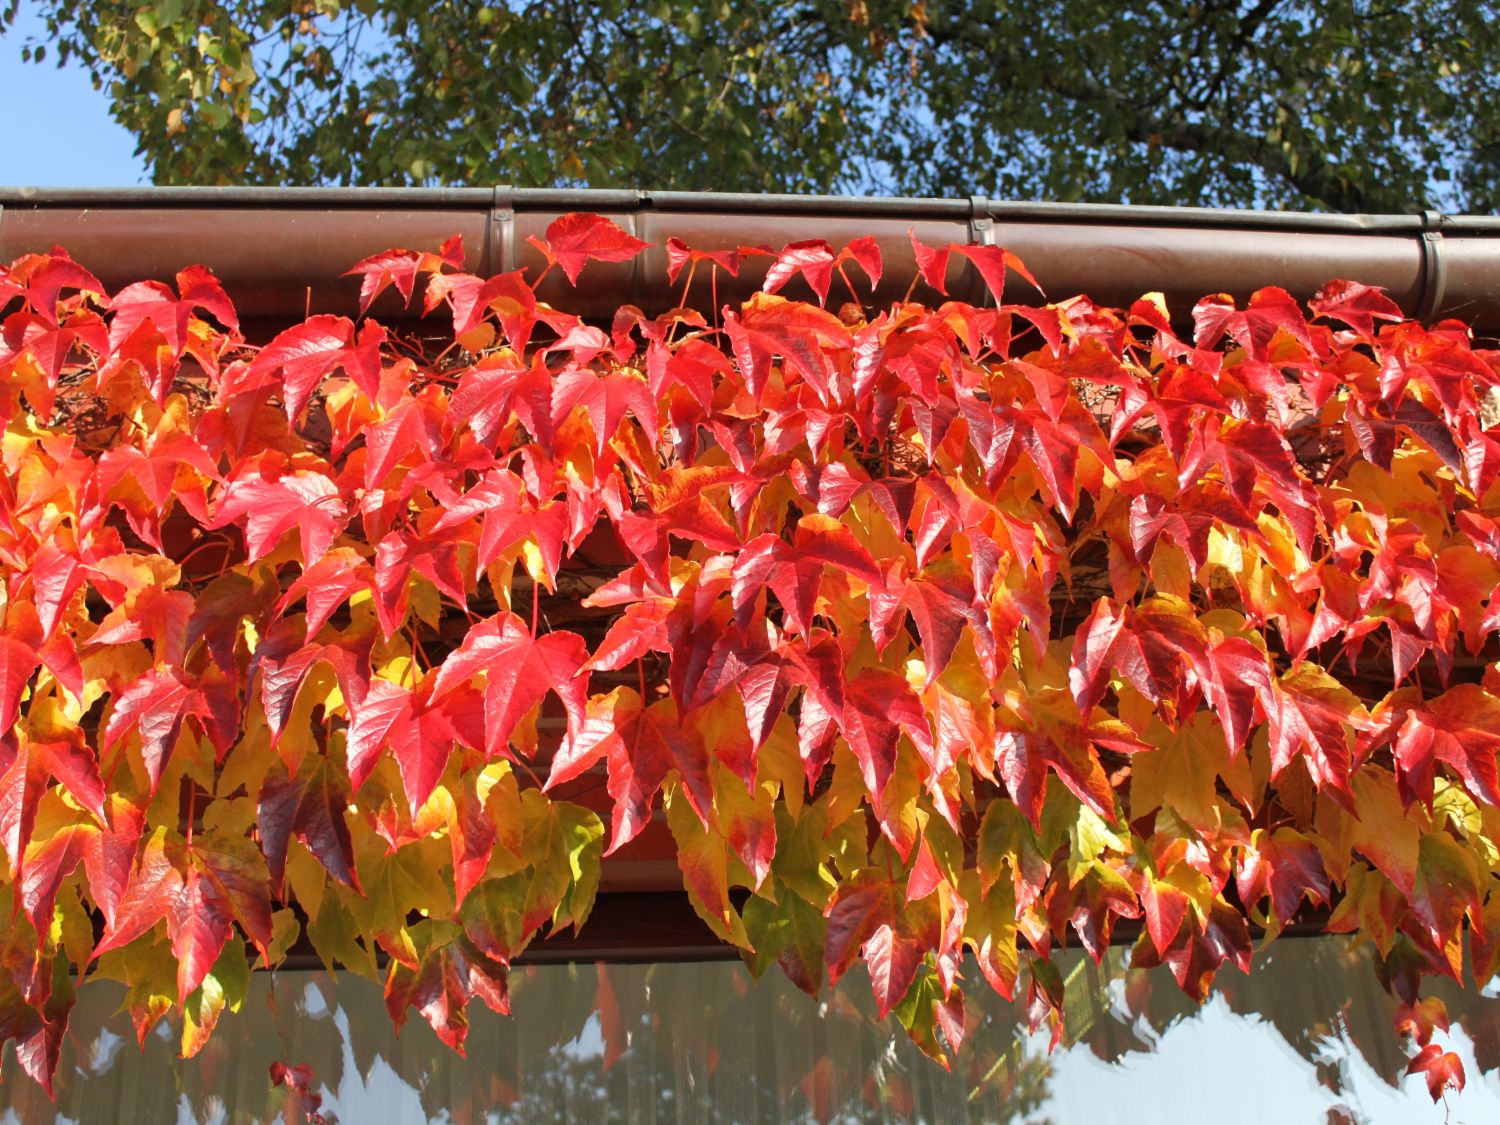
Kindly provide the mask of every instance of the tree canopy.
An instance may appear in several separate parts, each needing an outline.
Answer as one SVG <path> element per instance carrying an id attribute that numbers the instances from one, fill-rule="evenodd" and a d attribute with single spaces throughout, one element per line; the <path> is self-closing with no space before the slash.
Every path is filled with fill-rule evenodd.
<path id="1" fill-rule="evenodd" d="M 49 39 L 28 46 L 32 59 L 80 59 L 110 96 L 116 118 L 137 135 L 154 179 L 162 183 L 487 183 L 938 194 L 1152 203 L 1217 203 L 1355 211 L 1492 210 L 1500 198 L 1500 46 L 1493 0 L 1288 0 L 1113 3 L 1102 0 L 970 0 L 945 4 L 883 0 L 750 0 L 481 2 L 466 0 L 160 0 L 96 6 L 37 0 Z M 0 28 L 14 23 L 19 0 L 9 0 Z"/>

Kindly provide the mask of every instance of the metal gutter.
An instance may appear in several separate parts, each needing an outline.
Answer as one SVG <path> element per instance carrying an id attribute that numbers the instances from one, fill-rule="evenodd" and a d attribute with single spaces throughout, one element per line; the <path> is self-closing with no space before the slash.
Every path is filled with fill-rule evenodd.
<path id="1" fill-rule="evenodd" d="M 358 284 L 338 276 L 358 259 L 391 246 L 432 249 L 451 234 L 463 234 L 470 270 L 484 275 L 540 265 L 540 256 L 527 243 L 560 214 L 583 209 L 604 214 L 656 246 L 629 264 L 590 263 L 575 291 L 560 277 L 548 277 L 540 296 L 584 315 L 607 316 L 622 303 L 657 312 L 682 300 L 682 284 L 667 286 L 663 243 L 671 236 L 704 250 L 822 238 L 835 245 L 869 234 L 881 245 L 887 272 L 872 301 L 899 299 L 917 271 L 907 232 L 928 243 L 981 242 L 1004 246 L 1021 256 L 1054 300 L 1085 292 L 1102 304 L 1127 305 L 1144 292 L 1162 291 L 1178 317 L 1205 293 L 1227 292 L 1242 299 L 1259 286 L 1278 284 L 1304 300 L 1329 278 L 1346 278 L 1382 286 L 1411 314 L 1426 319 L 1459 316 L 1484 332 L 1500 332 L 1500 217 L 1438 215 L 1343 215 L 958 199 L 859 198 L 615 190 L 498 188 L 256 188 L 0 189 L 0 261 L 61 244 L 112 288 L 144 277 L 167 279 L 184 265 L 198 261 L 215 270 L 247 319 L 279 320 L 314 312 L 354 312 Z M 753 260 L 739 279 L 718 277 L 719 300 L 738 300 L 759 287 L 766 263 Z M 950 293 L 977 302 L 986 294 L 974 271 L 954 266 Z M 687 301 L 700 307 L 711 301 L 708 277 L 697 278 Z M 1013 299 L 1036 298 L 1018 281 Z M 400 316 L 399 306 L 386 303 L 377 313 Z"/>

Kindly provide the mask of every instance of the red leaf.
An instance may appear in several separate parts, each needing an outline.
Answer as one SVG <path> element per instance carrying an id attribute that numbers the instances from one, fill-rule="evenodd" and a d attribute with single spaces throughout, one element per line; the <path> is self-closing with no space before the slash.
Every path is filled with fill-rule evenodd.
<path id="1" fill-rule="evenodd" d="M 817 239 L 787 244 L 769 268 L 762 288 L 765 293 L 776 294 L 793 277 L 801 272 L 821 304 L 825 306 L 835 259 L 830 247 L 825 240 Z"/>
<path id="2" fill-rule="evenodd" d="M 0 635 L 0 738 L 15 727 L 19 714 L 20 699 L 32 674 L 40 665 L 39 655 L 33 647 L 14 637 Z"/>
<path id="3" fill-rule="evenodd" d="M 75 555 L 49 541 L 41 544 L 32 559 L 30 569 L 34 603 L 45 640 L 51 637 L 64 611 L 84 580 L 81 564 Z M 4 689 L 0 687 L 0 709 L 3 709 Z M 0 718 L 0 727 L 7 725 Z M 0 684 L 5 680 L 0 673 Z M 0 654 L 0 663 L 5 658 Z"/>
<path id="4" fill-rule="evenodd" d="M 1474 798 L 1491 806 L 1500 805 L 1500 782 L 1497 778 L 1497 754 L 1500 750 L 1500 700 L 1476 684 L 1459 684 L 1425 706 L 1409 711 L 1395 741 L 1395 755 L 1402 772 L 1403 786 L 1429 806 L 1433 796 L 1433 771 L 1437 761 L 1449 766 L 1457 772 Z"/>
<path id="5" fill-rule="evenodd" d="M 346 272 L 344 276 L 360 275 L 361 279 L 361 315 L 365 312 L 376 297 L 387 287 L 394 284 L 406 303 L 410 303 L 416 277 L 422 273 L 437 274 L 445 265 L 457 270 L 463 267 L 464 253 L 461 235 L 455 235 L 445 241 L 437 254 L 400 249 L 387 250 L 364 259 Z"/>
<path id="6" fill-rule="evenodd" d="M 112 300 L 109 338 L 111 351 L 115 350 L 148 319 L 175 355 L 181 355 L 189 341 L 189 323 L 194 309 L 204 309 L 230 330 L 237 331 L 240 325 L 233 306 L 216 277 L 204 267 L 194 265 L 178 273 L 176 278 L 180 296 L 174 295 L 171 289 L 159 282 L 148 281 L 132 284 L 121 290 Z"/>
<path id="7" fill-rule="evenodd" d="M 115 697 L 112 711 L 101 740 L 100 751 L 104 755 L 129 732 L 134 730 L 140 739 L 143 758 L 154 796 L 184 719 L 189 715 L 204 715 L 208 712 L 201 692 L 174 667 L 153 668 Z"/>
<path id="8" fill-rule="evenodd" d="M 102 830 L 86 838 L 84 844 L 84 863 L 91 897 L 104 915 L 107 926 L 114 926 L 118 907 L 133 876 L 138 847 L 144 826 L 144 810 L 119 796 L 113 795 L 109 798 L 109 822 Z"/>
<path id="9" fill-rule="evenodd" d="M 825 403 L 838 397 L 831 394 L 834 369 L 827 351 L 851 347 L 853 337 L 840 320 L 824 310 L 764 293 L 756 293 L 737 313 L 731 309 L 726 312 L 724 326 L 733 344 L 740 372 L 752 394 L 759 398 L 767 383 L 773 356 L 781 355 L 788 366 L 815 389 Z"/>
<path id="10" fill-rule="evenodd" d="M 653 244 L 637 239 L 612 221 L 600 215 L 589 213 L 571 213 L 558 218 L 547 227 L 544 242 L 533 237 L 528 240 L 544 253 L 548 262 L 560 265 L 570 282 L 575 284 L 583 266 L 590 259 L 614 262 L 628 261 Z"/>
<path id="11" fill-rule="evenodd" d="M 1018 257 L 1009 251 L 996 246 L 974 245 L 953 245 L 950 249 L 968 259 L 983 278 L 997 305 L 1002 304 L 1006 269 L 1013 270 L 1040 292 L 1042 287 Z"/>
<path id="12" fill-rule="evenodd" d="M 569 738 L 575 736 L 584 724 L 588 686 L 587 672 L 581 672 L 588 658 L 586 644 L 577 634 L 560 631 L 533 637 L 525 623 L 513 614 L 501 614 L 474 625 L 460 646 L 445 659 L 432 688 L 435 702 L 483 672 L 484 676 L 486 751 L 490 756 L 509 755 L 508 742 L 518 722 L 551 691 L 566 708 Z"/>
<path id="13" fill-rule="evenodd" d="M 933 759 L 934 749 L 925 711 L 914 691 L 903 677 L 881 668 L 866 668 L 847 684 L 842 716 L 835 717 L 858 761 L 867 790 L 876 801 L 880 800 L 895 769 L 898 739 L 901 734 L 907 734 L 927 762 Z"/>
<path id="14" fill-rule="evenodd" d="M 52 925 L 56 897 L 63 881 L 75 870 L 82 859 L 86 843 L 99 829 L 87 824 L 68 824 L 59 829 L 44 841 L 33 844 L 28 850 L 20 883 L 21 903 L 38 934 L 46 934 Z"/>
<path id="15" fill-rule="evenodd" d="M 553 387 L 552 404 L 553 427 L 558 427 L 574 408 L 582 407 L 589 417 L 595 436 L 596 453 L 601 458 L 627 412 L 633 415 L 649 437 L 655 439 L 657 427 L 657 404 L 644 380 L 638 375 L 626 369 L 618 369 L 601 376 L 583 368 L 572 368 L 559 375 Z"/>
<path id="16" fill-rule="evenodd" d="M 672 701 L 663 699 L 643 709 L 639 695 L 629 689 L 617 688 L 609 694 L 589 700 L 588 715 L 580 730 L 567 738 L 554 759 L 545 788 L 550 789 L 577 777 L 601 758 L 606 758 L 609 772 L 608 791 L 615 802 L 610 846 L 606 854 L 611 854 L 637 835 L 649 820 L 654 797 L 671 769 L 679 771 L 689 803 L 703 823 L 707 826 L 713 803 L 708 752 L 699 733 L 681 723 Z"/>
<path id="17" fill-rule="evenodd" d="M 1334 798 L 1352 805 L 1352 795 L 1349 788 L 1350 756 L 1346 738 L 1346 724 L 1362 729 L 1369 725 L 1364 709 L 1352 694 L 1321 670 L 1302 662 L 1272 684 L 1274 707 L 1267 706 L 1272 759 L 1272 779 L 1279 775 L 1300 751 L 1318 788 L 1326 788 Z"/>
<path id="18" fill-rule="evenodd" d="M 327 622 L 337 608 L 353 594 L 373 586 L 373 571 L 358 552 L 350 548 L 336 548 L 328 552 L 307 568 L 291 583 L 277 605 L 275 612 L 278 617 L 300 596 L 306 596 L 306 623 L 305 638 L 309 643 Z"/>
<path id="19" fill-rule="evenodd" d="M 367 321 L 357 334 L 353 322 L 344 317 L 318 315 L 280 333 L 255 357 L 248 374 L 251 380 L 280 376 L 283 386 L 283 399 L 288 419 L 294 422 L 301 414 L 317 385 L 337 369 L 343 369 L 370 401 L 374 401 L 378 394 L 381 371 L 381 348 L 386 339 L 385 330 L 373 321 Z"/>
<path id="20" fill-rule="evenodd" d="M 275 549 L 284 534 L 295 529 L 299 532 L 302 564 L 309 568 L 323 557 L 342 531 L 348 511 L 337 485 L 324 475 L 310 471 L 284 475 L 275 481 L 252 477 L 229 481 L 219 499 L 211 526 L 217 528 L 242 521 L 248 561 L 253 563 Z"/>
<path id="21" fill-rule="evenodd" d="M 1309 307 L 1316 317 L 1340 320 L 1352 327 L 1365 341 L 1372 341 L 1375 334 L 1374 320 L 1400 321 L 1405 318 L 1401 309 L 1381 288 L 1347 280 L 1333 280 L 1323 285 L 1309 302 Z"/>
<path id="22" fill-rule="evenodd" d="M 1445 1090 L 1451 1085 L 1458 1091 L 1462 1092 L 1466 1081 L 1465 1070 L 1459 1057 L 1453 1052 L 1444 1052 L 1438 1044 L 1428 1043 L 1410 1062 L 1406 1071 L 1408 1075 L 1420 1073 L 1424 1075 L 1430 1095 L 1435 1103 L 1441 1100 Z"/>
<path id="23" fill-rule="evenodd" d="M 859 264 L 869 279 L 872 291 L 879 284 L 883 270 L 883 261 L 877 240 L 872 236 L 864 236 L 853 240 L 840 252 L 839 261 L 849 257 Z"/>
<path id="24" fill-rule="evenodd" d="M 868 968 L 877 1005 L 878 1017 L 883 1019 L 908 991 L 925 954 L 938 950 L 942 936 L 934 897 L 908 904 L 903 889 L 886 874 L 867 869 L 840 883 L 826 909 L 828 923 L 825 956 L 831 986 L 836 984 L 858 956 L 862 955 Z"/>
<path id="25" fill-rule="evenodd" d="M 398 684 L 378 678 L 370 680 L 368 693 L 356 704 L 351 702 L 346 748 L 346 757 L 351 787 L 357 793 L 376 767 L 380 752 L 403 734 L 403 728 L 409 728 L 415 725 L 411 692 Z"/>
<path id="26" fill-rule="evenodd" d="M 23 860 L 32 836 L 39 802 L 48 780 L 45 763 L 41 755 L 31 751 L 31 744 L 23 732 L 8 729 L 0 740 L 0 813 L 0 839 L 9 860 L 9 873 L 13 879 L 21 872 Z"/>
<path id="27" fill-rule="evenodd" d="M 1325 904 L 1329 901 L 1329 880 L 1321 853 L 1313 841 L 1290 828 L 1281 828 L 1266 839 L 1260 831 L 1255 832 L 1256 844 L 1246 850 L 1236 877 L 1239 898 L 1248 905 L 1257 903 L 1269 895 L 1273 915 L 1284 925 L 1294 917 L 1304 898 Z"/>
<path id="28" fill-rule="evenodd" d="M 147 932 L 158 922 L 165 918 L 176 902 L 183 885 L 180 850 L 174 847 L 169 854 L 165 829 L 157 829 L 147 842 L 137 867 L 128 880 L 93 956 L 97 957 L 106 951 L 126 945 Z"/>
<path id="29" fill-rule="evenodd" d="M 911 229 L 908 234 L 920 273 L 924 281 L 941 295 L 946 296 L 946 272 L 952 248 L 948 246 L 937 248 L 927 246 L 916 237 L 915 230 Z"/>
<path id="30" fill-rule="evenodd" d="M 257 826 L 275 894 L 281 894 L 289 841 L 294 835 L 337 881 L 359 892 L 351 839 L 345 817 L 350 795 L 337 781 L 326 760 L 310 755 L 295 778 L 288 775 L 283 767 L 275 766 L 262 786 L 257 809 Z"/>
<path id="31" fill-rule="evenodd" d="M 387 974 L 385 993 L 387 1010 L 398 1031 L 405 1021 L 407 1008 L 416 1007 L 441 1040 L 460 1055 L 465 1055 L 464 1042 L 468 1028 L 466 1008 L 471 988 L 468 961 L 456 944 L 435 943 L 423 953 L 413 966 L 393 957 Z"/>

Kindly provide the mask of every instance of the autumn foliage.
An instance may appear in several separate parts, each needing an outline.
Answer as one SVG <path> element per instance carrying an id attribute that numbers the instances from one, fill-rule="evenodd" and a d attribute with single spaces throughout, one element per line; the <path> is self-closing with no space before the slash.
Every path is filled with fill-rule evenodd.
<path id="1" fill-rule="evenodd" d="M 1375 289 L 1333 281 L 1305 309 L 1279 289 L 1199 301 L 1189 331 L 1150 295 L 1124 311 L 1073 299 L 1008 304 L 1025 266 L 993 246 L 918 247 L 917 297 L 874 311 L 861 303 L 882 259 L 869 243 L 667 251 L 688 296 L 756 254 L 771 262 L 765 289 L 740 306 L 589 323 L 535 298 L 536 277 L 465 275 L 462 246 L 391 251 L 358 264 L 366 306 L 390 286 L 444 327 L 437 347 L 361 318 L 314 316 L 253 348 L 215 278 L 200 267 L 110 293 L 59 249 L 0 271 L 0 566 L 0 837 L 6 864 L 0 1026 L 30 1076 L 49 1086 L 78 979 L 123 980 L 139 1035 L 171 1012 L 190 1056 L 244 996 L 250 964 L 277 965 L 302 942 L 328 964 L 383 978 L 393 1020 L 413 1009 L 461 1051 L 472 998 L 506 1011 L 506 966 L 532 942 L 587 921 L 605 857 L 665 814 L 694 908 L 759 971 L 774 962 L 811 993 L 864 960 L 878 1000 L 933 1057 L 946 1058 L 966 1034 L 965 988 L 1023 995 L 1034 1022 L 1059 1027 L 1063 988 L 1049 952 L 1133 937 L 1136 965 L 1166 963 L 1193 997 L 1296 919 L 1370 942 L 1434 1095 L 1463 1076 L 1422 977 L 1500 971 L 1500 666 L 1500 361 L 1457 322 L 1419 326 Z M 645 245 L 596 215 L 559 219 L 541 250 L 571 281 L 590 259 L 627 260 Z M 979 271 L 995 299 L 984 308 L 945 299 L 947 277 L 961 266 Z"/>

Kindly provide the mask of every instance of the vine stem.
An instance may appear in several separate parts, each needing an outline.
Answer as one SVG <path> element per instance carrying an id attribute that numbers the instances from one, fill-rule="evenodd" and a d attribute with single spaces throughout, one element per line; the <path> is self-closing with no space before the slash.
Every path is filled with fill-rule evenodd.
<path id="1" fill-rule="evenodd" d="M 196 816 L 196 800 L 197 786 L 195 782 L 188 778 L 189 788 L 187 818 L 185 836 L 188 847 L 192 847 L 194 836 L 194 823 Z"/>

